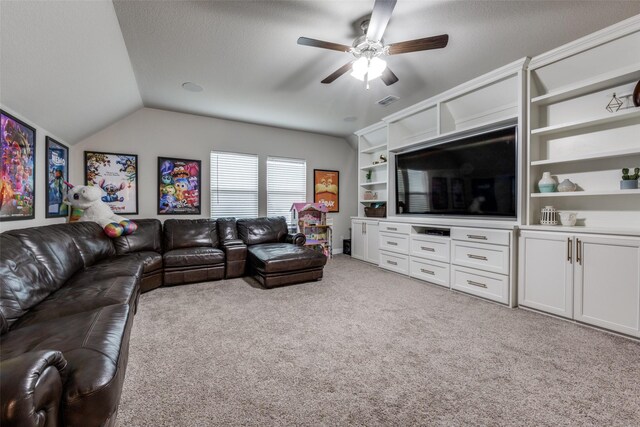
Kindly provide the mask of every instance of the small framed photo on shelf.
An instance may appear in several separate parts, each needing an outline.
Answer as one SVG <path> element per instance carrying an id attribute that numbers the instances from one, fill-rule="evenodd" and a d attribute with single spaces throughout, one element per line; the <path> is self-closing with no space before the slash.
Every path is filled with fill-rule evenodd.
<path id="1" fill-rule="evenodd" d="M 201 212 L 201 161 L 185 159 L 165 157 L 158 157 L 158 189 L 157 212 L 160 215 L 199 215 Z"/>
<path id="2" fill-rule="evenodd" d="M 85 151 L 85 185 L 98 186 L 103 190 L 102 201 L 106 202 L 115 214 L 138 214 L 138 188 L 137 184 L 138 170 L 138 157 L 134 154 L 106 153 Z"/>
<path id="3" fill-rule="evenodd" d="M 46 218 L 65 217 L 69 214 L 69 206 L 62 202 L 66 196 L 68 188 L 65 182 L 69 181 L 69 151 L 68 147 L 48 136 L 46 138 L 46 169 L 45 174 L 47 181 L 47 190 L 46 209 L 45 214 Z"/>
<path id="4" fill-rule="evenodd" d="M 339 171 L 314 169 L 314 203 L 323 203 L 328 208 L 328 212 L 339 212 Z"/>
<path id="5" fill-rule="evenodd" d="M 26 220 L 35 218 L 35 177 L 36 129 L 0 109 L 0 175 L 2 179 L 0 183 L 0 221 Z"/>

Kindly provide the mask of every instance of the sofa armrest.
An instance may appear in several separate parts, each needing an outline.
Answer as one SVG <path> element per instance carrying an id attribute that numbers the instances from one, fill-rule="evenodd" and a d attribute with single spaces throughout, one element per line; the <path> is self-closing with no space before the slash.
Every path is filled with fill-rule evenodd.
<path id="1" fill-rule="evenodd" d="M 31 352 L 0 362 L 0 382 L 2 386 L 2 392 L 0 398 L 0 423 L 3 427 L 18 426 L 40 426 L 53 427 L 59 425 L 63 386 L 61 371 L 65 369 L 67 363 L 61 352 L 49 350 Z"/>
<path id="2" fill-rule="evenodd" d="M 285 238 L 285 242 L 293 244 L 297 246 L 303 246 L 306 242 L 306 236 L 302 233 L 297 233 L 293 234 L 287 234 Z"/>
<path id="3" fill-rule="evenodd" d="M 223 242 L 221 244 L 222 247 L 227 246 L 246 246 L 244 242 L 240 239 L 229 239 L 231 240 L 226 240 Z"/>
<path id="4" fill-rule="evenodd" d="M 221 249 L 224 251 L 227 262 L 232 261 L 241 261 L 246 259 L 247 253 L 247 247 L 242 240 L 236 239 L 226 241 L 221 245 Z"/>

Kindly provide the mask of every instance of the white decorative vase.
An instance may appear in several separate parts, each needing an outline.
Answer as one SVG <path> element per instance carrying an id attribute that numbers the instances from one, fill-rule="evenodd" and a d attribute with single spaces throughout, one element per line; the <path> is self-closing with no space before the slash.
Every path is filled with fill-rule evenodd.
<path id="1" fill-rule="evenodd" d="M 576 190 L 577 186 L 577 185 L 568 179 L 564 179 L 557 187 L 558 192 L 571 192 Z"/>
<path id="2" fill-rule="evenodd" d="M 575 225 L 577 221 L 577 213 L 573 212 L 569 212 L 563 211 L 565 212 L 560 212 L 558 213 L 560 220 L 560 224 L 564 226 L 575 226 Z"/>
<path id="3" fill-rule="evenodd" d="M 542 193 L 548 193 L 555 192 L 558 182 L 552 177 L 550 172 L 543 172 L 542 179 L 538 183 L 539 191 Z"/>

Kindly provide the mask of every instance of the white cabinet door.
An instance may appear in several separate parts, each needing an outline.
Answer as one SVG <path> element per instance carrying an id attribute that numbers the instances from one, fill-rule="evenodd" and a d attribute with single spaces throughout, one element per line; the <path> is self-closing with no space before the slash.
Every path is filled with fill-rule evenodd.
<path id="1" fill-rule="evenodd" d="M 358 220 L 352 220 L 351 252 L 351 256 L 356 259 L 365 260 L 365 242 L 364 225 L 364 221 Z"/>
<path id="2" fill-rule="evenodd" d="M 365 222 L 365 240 L 366 244 L 365 255 L 365 261 L 367 261 L 375 264 L 379 264 L 380 255 L 379 254 L 379 222 Z"/>
<path id="3" fill-rule="evenodd" d="M 573 317 L 573 261 L 575 257 L 575 250 L 572 236 L 565 234 L 532 232 L 522 231 L 519 241 L 519 259 L 518 304 L 569 318 Z"/>
<path id="4" fill-rule="evenodd" d="M 578 235 L 576 239 L 575 280 L 575 292 L 574 296 L 575 312 L 574 316 L 576 320 L 635 336 L 640 336 L 640 239 L 613 238 Z"/>

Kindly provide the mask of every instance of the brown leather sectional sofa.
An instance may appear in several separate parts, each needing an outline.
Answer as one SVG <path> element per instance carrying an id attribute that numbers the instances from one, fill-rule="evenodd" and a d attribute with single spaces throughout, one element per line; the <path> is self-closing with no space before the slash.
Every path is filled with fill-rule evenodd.
<path id="1" fill-rule="evenodd" d="M 89 222 L 45 226 L 8 231 L 0 235 L 0 425 L 5 426 L 114 426 L 126 367 L 130 332 L 140 291 L 148 291 L 163 285 L 175 285 L 243 276 L 248 270 L 265 288 L 321 278 L 326 259 L 321 253 L 304 248 L 304 235 L 289 235 L 284 217 L 235 220 L 231 218 L 212 220 L 166 220 L 164 226 L 156 219 L 136 220 L 139 229 L 133 234 L 113 240 L 108 238 L 97 224 Z"/>

